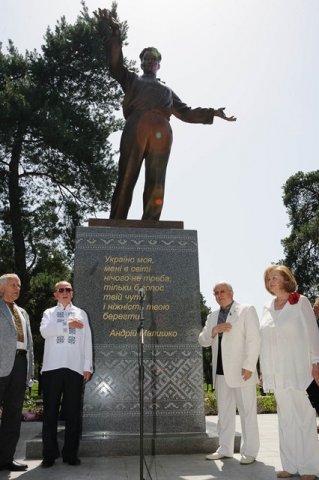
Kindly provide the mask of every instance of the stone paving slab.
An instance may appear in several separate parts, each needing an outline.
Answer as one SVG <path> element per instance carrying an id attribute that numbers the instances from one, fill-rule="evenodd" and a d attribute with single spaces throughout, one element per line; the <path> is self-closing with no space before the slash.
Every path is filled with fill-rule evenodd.
<path id="1" fill-rule="evenodd" d="M 219 460 L 215 462 L 205 460 L 205 454 L 173 455 L 161 455 L 145 458 L 150 474 L 143 465 L 143 474 L 144 480 L 209 480 L 217 479 L 230 480 L 272 480 L 276 478 L 275 470 L 281 469 L 279 455 L 277 425 L 277 415 L 270 414 L 268 415 L 259 415 L 258 419 L 261 441 L 261 448 L 256 462 L 250 465 L 239 465 L 240 454 L 235 454 L 233 459 Z M 29 471 L 20 473 L 0 472 L 0 479 L 41 480 L 53 480 L 57 479 L 74 480 L 140 480 L 140 461 L 139 456 L 130 456 L 120 457 L 115 456 L 106 458 L 83 457 L 81 466 L 76 467 L 63 464 L 59 458 L 54 467 L 45 470 L 40 467 L 41 460 L 28 460 Z M 23 461 L 25 454 L 25 441 L 38 433 L 41 424 L 35 425 L 23 423 L 21 437 L 17 451 L 16 459 Z M 217 416 L 206 417 L 207 428 L 216 428 Z M 237 431 L 240 431 L 240 421 L 238 416 L 236 422 Z"/>

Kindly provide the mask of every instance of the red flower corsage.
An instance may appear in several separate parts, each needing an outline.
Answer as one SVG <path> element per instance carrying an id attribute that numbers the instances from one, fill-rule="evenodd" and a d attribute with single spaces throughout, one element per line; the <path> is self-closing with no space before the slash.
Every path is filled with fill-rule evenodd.
<path id="1" fill-rule="evenodd" d="M 301 295 L 297 292 L 292 292 L 294 293 L 290 293 L 288 297 L 288 302 L 292 305 L 297 304 L 299 300 L 300 296 Z"/>

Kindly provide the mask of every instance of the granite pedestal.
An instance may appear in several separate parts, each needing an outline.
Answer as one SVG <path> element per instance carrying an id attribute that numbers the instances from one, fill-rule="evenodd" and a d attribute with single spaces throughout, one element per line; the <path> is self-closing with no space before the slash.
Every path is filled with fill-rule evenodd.
<path id="1" fill-rule="evenodd" d="M 180 223 L 163 225 L 159 222 L 121 222 L 110 226 L 77 227 L 74 278 L 75 304 L 87 311 L 93 334 L 95 371 L 91 381 L 86 385 L 83 412 L 83 431 L 81 445 L 82 454 L 89 455 L 137 454 L 139 447 L 140 423 L 140 394 L 139 373 L 141 346 L 141 325 L 143 334 L 144 365 L 143 426 L 145 451 L 149 454 L 211 452 L 217 448 L 216 437 L 206 434 L 203 389 L 202 351 L 197 339 L 201 328 L 197 235 L 195 231 L 183 230 Z M 145 300 L 141 302 L 140 290 L 145 291 Z"/>

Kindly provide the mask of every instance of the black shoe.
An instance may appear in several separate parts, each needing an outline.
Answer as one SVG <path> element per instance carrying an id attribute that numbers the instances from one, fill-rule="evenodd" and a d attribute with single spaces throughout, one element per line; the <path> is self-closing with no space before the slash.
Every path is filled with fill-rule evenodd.
<path id="1" fill-rule="evenodd" d="M 55 463 L 55 460 L 54 459 L 52 460 L 43 459 L 41 463 L 41 467 L 44 468 L 48 468 L 52 467 Z"/>
<path id="2" fill-rule="evenodd" d="M 77 466 L 81 464 L 81 460 L 79 458 L 71 459 L 63 458 L 63 462 L 73 466 Z"/>
<path id="3" fill-rule="evenodd" d="M 20 463 L 14 460 L 13 461 L 2 465 L 0 465 L 0 470 L 19 471 L 24 471 L 28 469 L 28 466 L 29 465 Z"/>

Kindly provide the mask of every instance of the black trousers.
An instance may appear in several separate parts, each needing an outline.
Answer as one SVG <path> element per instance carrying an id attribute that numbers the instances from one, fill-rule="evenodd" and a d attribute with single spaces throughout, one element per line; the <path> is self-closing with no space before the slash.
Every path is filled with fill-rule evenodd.
<path id="1" fill-rule="evenodd" d="M 83 386 L 83 376 L 76 372 L 66 368 L 56 369 L 57 370 L 46 371 L 42 373 L 43 402 L 43 427 L 42 431 L 43 447 L 43 458 L 50 461 L 59 457 L 60 453 L 57 438 L 57 429 L 60 409 L 63 397 L 63 409 L 65 425 L 64 445 L 62 449 L 62 456 L 64 460 L 73 460 L 77 458 L 81 430 L 81 413 Z"/>
<path id="2" fill-rule="evenodd" d="M 22 411 L 26 387 L 27 367 L 27 360 L 26 355 L 17 355 L 11 373 L 5 377 L 0 377 L 0 403 L 2 407 L 2 414 L 0 430 L 0 466 L 9 463 L 13 460 L 20 433 Z"/>

